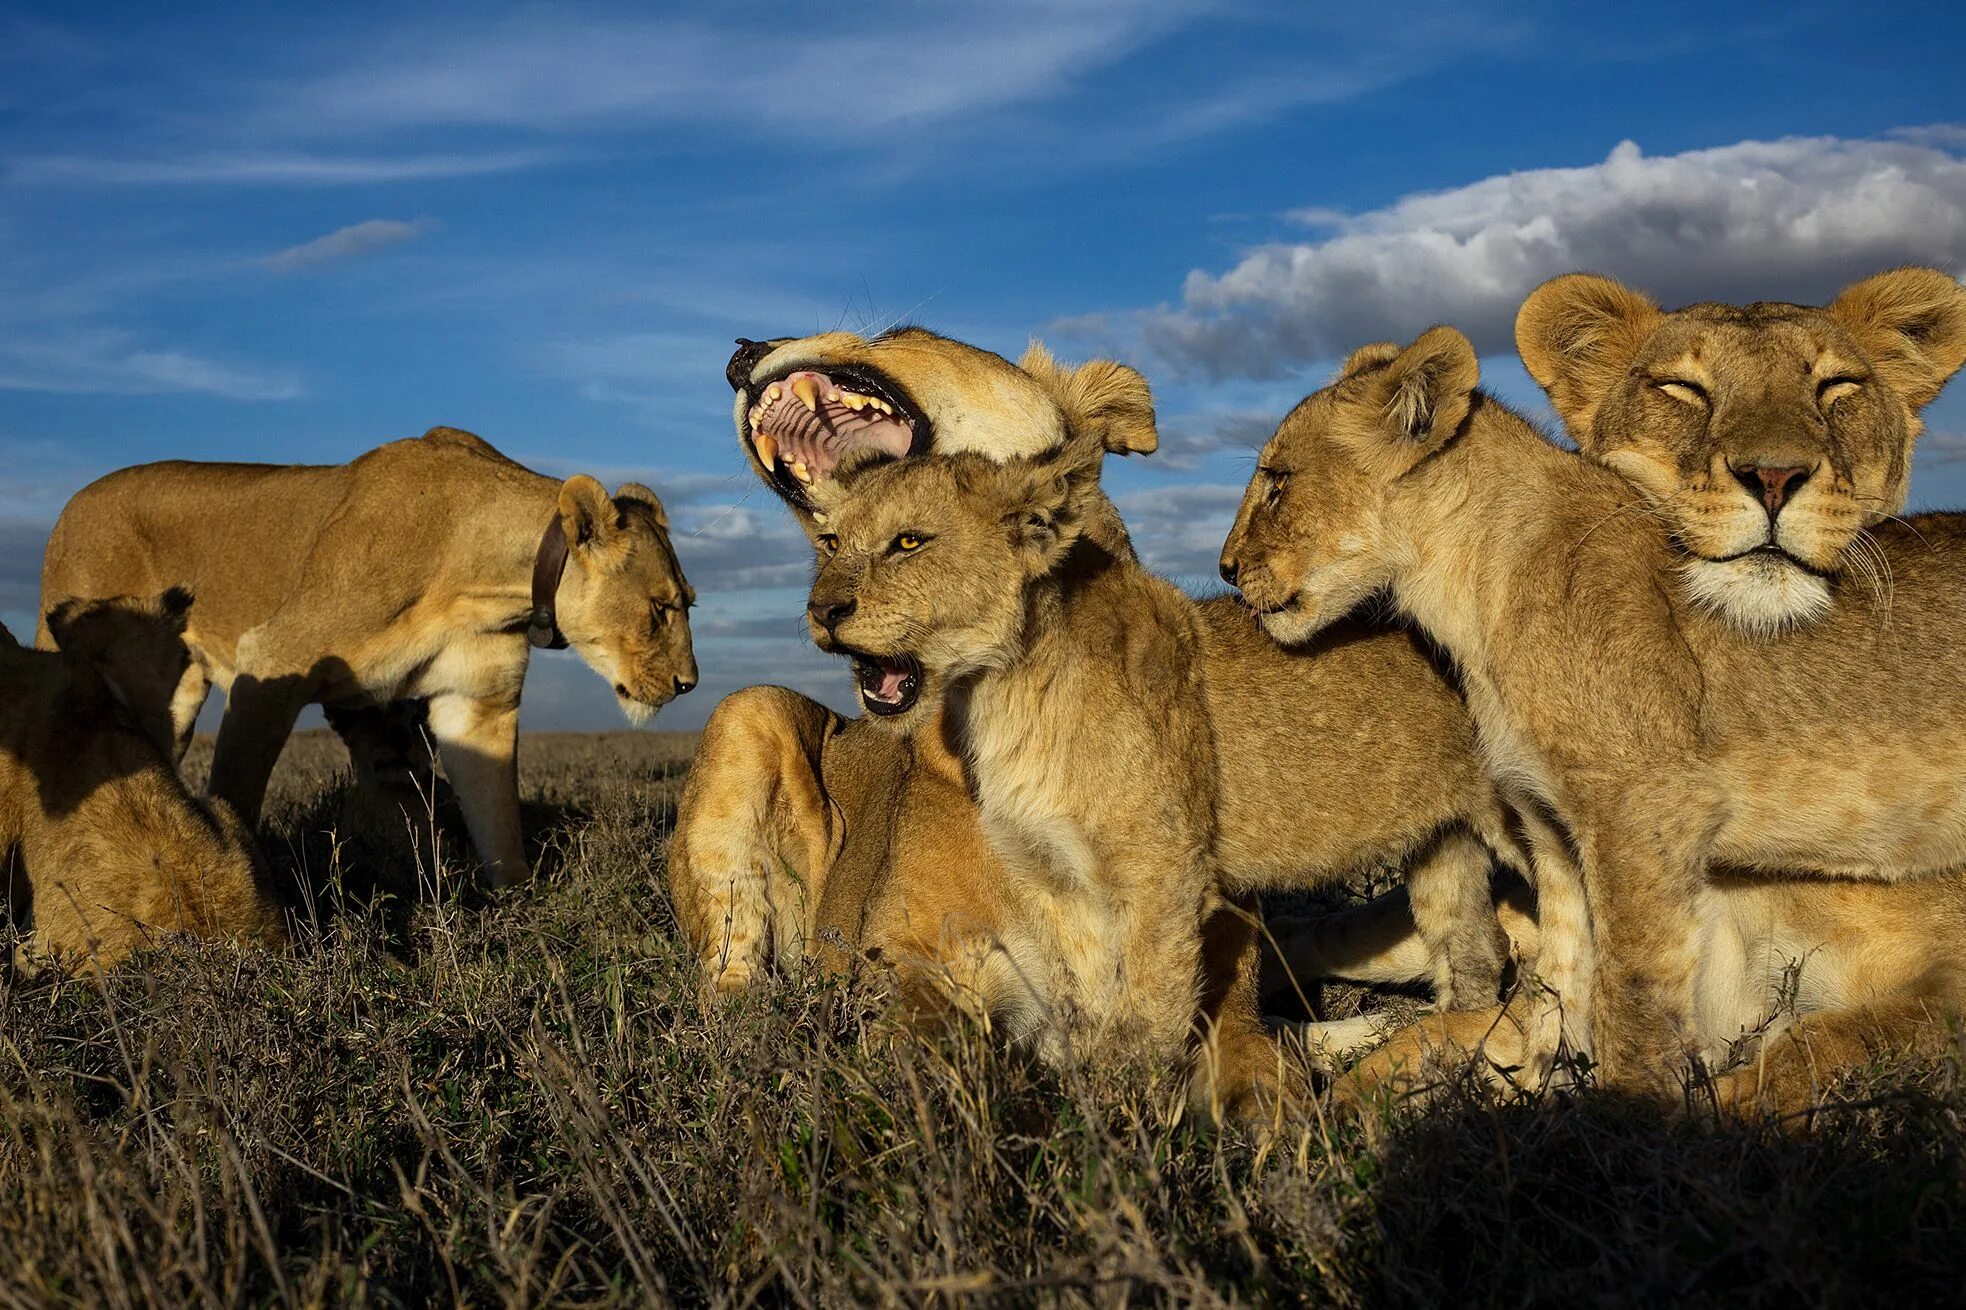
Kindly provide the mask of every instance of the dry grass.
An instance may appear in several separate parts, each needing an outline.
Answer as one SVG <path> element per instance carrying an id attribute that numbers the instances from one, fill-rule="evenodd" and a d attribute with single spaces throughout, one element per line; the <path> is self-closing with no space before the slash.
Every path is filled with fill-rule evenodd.
<path id="1" fill-rule="evenodd" d="M 1176 1115 L 1179 1080 L 1161 1075 L 1057 1076 L 959 1031 L 917 1040 L 883 1017 L 875 987 L 798 985 L 707 1015 L 694 1004 L 693 969 L 674 937 L 658 856 L 689 741 L 670 734 L 529 739 L 524 773 L 531 818 L 551 856 L 543 885 L 484 904 L 442 894 L 422 878 L 368 868 L 324 833 L 336 811 L 336 748 L 301 738 L 278 774 L 266 839 L 272 860 L 315 910 L 284 956 L 175 945 L 105 981 L 10 982 L 0 987 L 0 1304 L 1520 1304 L 1713 1300 L 1787 1305 L 1954 1300 L 1966 1274 L 1961 1118 L 1966 1107 L 1955 1064 L 1878 1072 L 1811 1142 L 1697 1124 L 1669 1124 L 1597 1096 L 1568 1104 L 1499 1106 L 1473 1092 L 1431 1115 L 1312 1129 L 1263 1146 Z M 421 900 L 367 890 L 426 883 Z"/>

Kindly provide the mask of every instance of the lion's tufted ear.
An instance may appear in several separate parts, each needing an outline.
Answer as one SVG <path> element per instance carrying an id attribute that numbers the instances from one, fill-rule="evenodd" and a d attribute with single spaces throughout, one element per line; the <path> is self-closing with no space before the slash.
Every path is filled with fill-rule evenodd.
<path id="1" fill-rule="evenodd" d="M 1866 279 L 1843 290 L 1826 311 L 1857 339 L 1881 377 L 1916 411 L 1930 403 L 1966 360 L 1966 286 L 1944 272 L 1929 267 L 1902 267 Z"/>
<path id="2" fill-rule="evenodd" d="M 614 499 L 617 503 L 630 502 L 643 504 L 651 510 L 655 523 L 662 531 L 667 532 L 670 526 L 664 508 L 655 492 L 643 484 L 629 482 L 621 485 L 614 494 Z"/>
<path id="3" fill-rule="evenodd" d="M 1110 360 L 1093 360 L 1074 369 L 1060 364 L 1041 343 L 1033 340 L 1018 366 L 1051 394 L 1065 414 L 1068 433 L 1093 436 L 1105 451 L 1124 454 L 1153 452 L 1159 445 L 1150 383 L 1137 370 Z"/>
<path id="4" fill-rule="evenodd" d="M 1341 367 L 1338 380 L 1344 380 L 1366 370 L 1389 363 L 1401 353 L 1401 347 L 1395 342 L 1377 342 L 1360 347 L 1352 352 Z"/>
<path id="5" fill-rule="evenodd" d="M 602 484 L 588 475 L 574 475 L 563 484 L 558 499 L 558 508 L 565 537 L 570 549 L 588 549 L 607 545 L 625 525 L 625 518 Z"/>
<path id="6" fill-rule="evenodd" d="M 1620 380 L 1663 314 L 1654 300 L 1607 277 L 1574 272 L 1544 282 L 1521 305 L 1514 324 L 1517 349 L 1527 371 L 1548 394 L 1573 439 L 1589 450 L 1592 423 L 1599 405 Z"/>
<path id="7" fill-rule="evenodd" d="M 1088 436 L 1074 436 L 1064 447 L 1041 456 L 1016 458 L 1000 464 L 977 456 L 961 456 L 956 467 L 957 480 L 967 493 L 981 496 L 996 506 L 1001 523 L 1034 577 L 1049 571 L 1084 534 L 1090 511 L 1106 503 L 1099 492 L 1099 474 L 1105 450 Z"/>
<path id="8" fill-rule="evenodd" d="M 1479 378 L 1479 364 L 1471 343 L 1463 333 L 1447 325 L 1432 327 L 1385 365 L 1382 375 L 1375 375 L 1374 383 L 1385 390 L 1381 404 L 1391 436 L 1429 449 L 1451 438 L 1468 413 Z"/>

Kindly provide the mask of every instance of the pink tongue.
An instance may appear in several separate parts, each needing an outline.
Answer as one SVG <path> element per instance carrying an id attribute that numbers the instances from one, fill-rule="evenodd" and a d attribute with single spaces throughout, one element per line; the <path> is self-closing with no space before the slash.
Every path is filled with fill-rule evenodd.
<path id="1" fill-rule="evenodd" d="M 777 382 L 778 398 L 767 404 L 754 421 L 752 438 L 768 433 L 775 441 L 778 464 L 790 468 L 802 464 L 813 481 L 827 477 L 846 452 L 858 446 L 870 446 L 892 457 L 907 455 L 914 437 L 910 423 L 898 414 L 885 414 L 871 403 L 856 409 L 846 402 L 851 389 L 842 389 L 823 373 L 803 370 Z M 808 383 L 816 408 L 809 410 L 799 394 Z"/>
<path id="2" fill-rule="evenodd" d="M 887 702 L 899 702 L 903 695 L 903 685 L 908 675 L 907 670 L 883 665 L 880 670 L 879 682 L 873 693 L 877 699 Z"/>

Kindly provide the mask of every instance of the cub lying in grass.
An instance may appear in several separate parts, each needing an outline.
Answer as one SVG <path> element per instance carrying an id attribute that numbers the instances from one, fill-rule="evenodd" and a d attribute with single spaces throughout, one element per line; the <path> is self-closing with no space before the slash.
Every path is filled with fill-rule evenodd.
<path id="1" fill-rule="evenodd" d="M 29 910 L 35 930 L 20 954 L 24 965 L 47 959 L 66 966 L 106 967 L 168 932 L 228 937 L 277 947 L 288 939 L 282 912 L 260 885 L 250 837 L 225 804 L 203 805 L 188 793 L 168 757 L 170 696 L 189 659 L 182 638 L 190 597 L 177 589 L 149 602 L 122 598 L 59 606 L 45 620 L 64 648 L 58 653 L 27 650 L 0 627 L 0 855 L 7 855 L 8 891 L 16 922 Z"/>

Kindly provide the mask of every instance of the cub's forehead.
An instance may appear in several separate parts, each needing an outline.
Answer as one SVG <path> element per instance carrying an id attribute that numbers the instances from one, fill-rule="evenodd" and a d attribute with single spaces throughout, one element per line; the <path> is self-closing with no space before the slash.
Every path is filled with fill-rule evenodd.
<path id="1" fill-rule="evenodd" d="M 965 489 L 948 460 L 934 456 L 916 456 L 884 463 L 862 472 L 823 496 L 821 508 L 828 516 L 832 529 L 841 536 L 881 533 L 908 527 L 921 528 L 960 519 L 977 511 L 976 496 Z"/>
<path id="2" fill-rule="evenodd" d="M 1647 365 L 1684 358 L 1723 373 L 1731 364 L 1759 369 L 1784 358 L 1798 361 L 1805 369 L 1826 352 L 1850 357 L 1856 353 L 1855 343 L 1830 314 L 1820 308 L 1779 302 L 1758 302 L 1746 305 L 1698 304 L 1667 315 L 1646 341 L 1640 362 Z"/>

